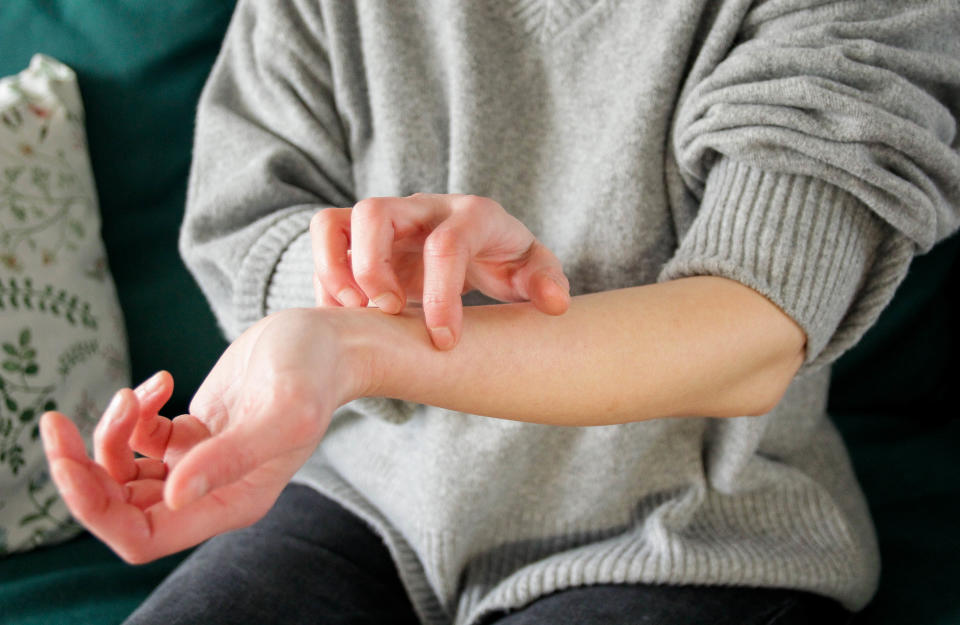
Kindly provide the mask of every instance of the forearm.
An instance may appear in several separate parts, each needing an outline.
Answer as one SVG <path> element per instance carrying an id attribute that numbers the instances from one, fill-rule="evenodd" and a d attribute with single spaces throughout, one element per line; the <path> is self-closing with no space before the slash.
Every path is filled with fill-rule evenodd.
<path id="1" fill-rule="evenodd" d="M 545 316 L 527 303 L 466 308 L 462 340 L 453 351 L 437 351 L 431 344 L 420 313 L 414 309 L 393 317 L 374 311 L 359 311 L 363 330 L 352 334 L 349 347 L 365 370 L 365 394 L 392 397 L 486 416 L 569 426 L 614 424 L 661 417 L 690 416 L 733 416 L 764 413 L 775 405 L 803 360 L 804 332 L 773 304 L 749 288 L 722 278 L 699 277 L 671 282 L 575 297 L 568 312 L 560 317 Z"/>

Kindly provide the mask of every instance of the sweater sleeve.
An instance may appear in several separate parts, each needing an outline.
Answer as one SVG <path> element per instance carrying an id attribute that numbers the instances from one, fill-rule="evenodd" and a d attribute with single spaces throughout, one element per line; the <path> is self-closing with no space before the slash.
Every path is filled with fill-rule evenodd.
<path id="1" fill-rule="evenodd" d="M 273 308 L 313 305 L 308 227 L 311 216 L 321 208 L 354 204 L 352 170 L 348 154 L 346 134 L 333 97 L 333 76 L 324 50 L 325 30 L 316 9 L 299 0 L 280 2 L 239 1 L 221 51 L 199 101 L 186 213 L 180 237 L 181 255 L 207 297 L 225 334 L 231 340 Z"/>
<path id="2" fill-rule="evenodd" d="M 706 37 L 681 98 L 673 130 L 673 148 L 684 184 L 697 200 L 696 213 L 682 229 L 679 248 L 659 276 L 664 280 L 699 274 L 719 275 L 742 282 L 770 299 L 803 328 L 807 336 L 806 370 L 828 364 L 856 342 L 879 315 L 906 274 L 911 259 L 955 231 L 960 223 L 960 154 L 957 130 L 960 88 L 960 6 L 953 2 L 760 2 L 740 17 L 719 12 L 715 23 L 741 18 L 735 37 Z"/>

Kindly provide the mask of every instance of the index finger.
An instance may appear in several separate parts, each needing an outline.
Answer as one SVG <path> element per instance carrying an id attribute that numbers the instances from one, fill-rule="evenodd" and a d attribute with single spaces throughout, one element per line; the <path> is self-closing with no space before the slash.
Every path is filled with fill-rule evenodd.
<path id="1" fill-rule="evenodd" d="M 405 295 L 392 262 L 395 242 L 423 231 L 428 231 L 449 212 L 443 202 L 430 195 L 416 194 L 405 198 L 367 198 L 357 203 L 351 214 L 352 268 L 354 278 L 365 294 L 378 308 L 392 314 L 398 313 L 404 308 Z"/>
<path id="2" fill-rule="evenodd" d="M 94 451 L 96 462 L 105 468 L 114 480 L 122 483 L 134 479 L 139 473 L 129 441 L 137 422 L 139 404 L 133 392 L 129 389 L 121 389 L 114 396 L 94 432 Z"/>
<path id="3" fill-rule="evenodd" d="M 138 405 L 138 414 L 133 431 L 130 435 L 130 445 L 136 451 L 149 457 L 158 459 L 163 458 L 166 446 L 170 436 L 171 428 L 170 419 L 160 415 L 159 411 L 172 395 L 174 384 L 171 374 L 166 371 L 160 371 L 138 386 L 134 391 Z"/>

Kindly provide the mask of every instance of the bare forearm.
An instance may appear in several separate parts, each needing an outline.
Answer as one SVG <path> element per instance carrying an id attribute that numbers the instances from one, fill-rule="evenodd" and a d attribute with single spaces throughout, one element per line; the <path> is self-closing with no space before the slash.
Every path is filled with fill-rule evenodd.
<path id="1" fill-rule="evenodd" d="M 673 416 L 732 416 L 762 413 L 772 408 L 802 362 L 804 337 L 799 327 L 769 301 L 741 284 L 720 278 L 698 277 L 667 283 L 575 297 L 568 312 L 560 317 L 545 316 L 527 303 L 466 308 L 461 342 L 450 352 L 433 348 L 418 310 L 391 317 L 375 311 L 364 311 L 364 332 L 353 339 L 355 347 L 370 354 L 367 393 L 413 401 L 486 416 L 560 425 L 602 425 Z"/>

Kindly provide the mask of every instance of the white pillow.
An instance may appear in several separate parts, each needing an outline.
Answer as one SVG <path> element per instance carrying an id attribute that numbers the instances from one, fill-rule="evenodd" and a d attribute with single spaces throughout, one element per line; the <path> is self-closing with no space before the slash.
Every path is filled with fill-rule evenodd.
<path id="1" fill-rule="evenodd" d="M 0 555 L 70 538 L 79 531 L 50 480 L 37 427 L 43 411 L 56 408 L 76 421 L 89 444 L 92 429 L 115 390 L 129 384 L 129 364 L 122 318 L 100 234 L 100 217 L 83 124 L 83 111 L 74 71 L 51 58 L 36 54 L 25 72 L 0 80 Z"/>

